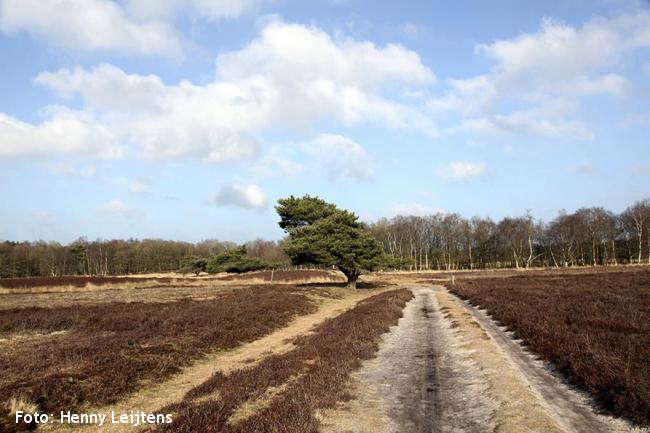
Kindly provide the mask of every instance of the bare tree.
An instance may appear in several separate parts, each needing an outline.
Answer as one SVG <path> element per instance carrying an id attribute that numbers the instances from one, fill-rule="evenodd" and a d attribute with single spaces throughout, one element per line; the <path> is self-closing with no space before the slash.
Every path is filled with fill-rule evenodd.
<path id="1" fill-rule="evenodd" d="M 634 232 L 636 237 L 638 240 L 638 263 L 641 263 L 643 255 L 643 250 L 644 230 L 648 230 L 647 226 L 650 222 L 650 199 L 646 199 L 644 200 L 638 201 L 629 207 L 622 213 L 621 218 L 623 223 L 626 228 Z M 648 240 L 649 253 L 648 262 L 650 262 L 650 236 Z"/>

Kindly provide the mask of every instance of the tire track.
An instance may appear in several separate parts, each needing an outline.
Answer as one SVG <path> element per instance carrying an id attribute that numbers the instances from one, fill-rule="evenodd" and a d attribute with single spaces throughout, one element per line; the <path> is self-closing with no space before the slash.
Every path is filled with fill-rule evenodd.
<path id="1" fill-rule="evenodd" d="M 490 420 L 492 405 L 485 396 L 485 386 L 476 379 L 477 369 L 462 359 L 454 344 L 452 330 L 446 322 L 435 299 L 433 288 L 411 288 L 415 296 L 407 305 L 397 326 L 393 327 L 384 337 L 376 358 L 365 363 L 354 377 L 354 400 L 341 405 L 337 410 L 322 414 L 322 432 L 330 433 L 396 433 L 451 432 L 482 433 L 493 430 Z"/>
<path id="2" fill-rule="evenodd" d="M 524 380 L 531 388 L 548 409 L 554 418 L 569 432 L 610 433 L 646 432 L 650 430 L 633 426 L 621 419 L 596 413 L 591 399 L 586 395 L 576 391 L 564 383 L 548 369 L 544 363 L 538 360 L 492 320 L 484 311 L 475 308 L 451 293 L 445 292 L 457 304 L 475 321 L 507 357 L 509 362 L 520 372 Z"/>

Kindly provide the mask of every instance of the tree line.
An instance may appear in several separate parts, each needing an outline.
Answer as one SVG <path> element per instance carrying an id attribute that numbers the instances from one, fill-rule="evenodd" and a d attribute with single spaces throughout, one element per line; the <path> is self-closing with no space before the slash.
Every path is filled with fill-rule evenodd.
<path id="1" fill-rule="evenodd" d="M 187 257 L 214 257 L 226 252 L 241 249 L 237 243 L 214 240 L 207 240 L 196 243 L 152 239 L 138 240 L 91 240 L 80 238 L 66 245 L 55 242 L 15 242 L 7 241 L 0 243 L 0 278 L 75 275 L 114 275 L 176 271 L 187 266 Z M 259 239 L 245 244 L 246 256 L 266 264 L 270 263 L 276 265 L 289 264 L 289 260 L 282 250 L 279 242 Z"/>
<path id="2" fill-rule="evenodd" d="M 351 220 L 334 224 L 342 227 L 348 225 L 355 231 L 362 227 L 382 244 L 386 255 L 373 268 L 409 270 L 446 270 L 500 268 L 559 267 L 624 264 L 650 262 L 650 198 L 636 202 L 618 215 L 601 207 L 582 208 L 572 213 L 562 212 L 550 222 L 537 221 L 530 213 L 517 217 L 506 217 L 497 222 L 489 218 L 475 217 L 468 219 L 456 213 L 439 213 L 427 216 L 399 216 L 389 219 L 384 218 L 368 225 L 358 222 L 352 213 L 344 217 Z M 89 240 L 83 237 L 66 245 L 55 242 L 0 242 L 0 278 L 75 275 L 113 275 L 177 271 L 195 272 L 205 270 L 211 272 L 233 269 L 246 270 L 268 267 L 287 267 L 293 264 L 314 262 L 313 257 L 306 257 L 303 250 L 314 245 L 315 240 L 337 239 L 340 231 L 332 225 L 330 234 L 321 238 L 303 237 L 301 251 L 294 251 L 297 240 L 271 241 L 260 239 L 241 245 L 231 242 L 208 240 L 195 243 L 155 239 L 135 240 Z M 291 235 L 291 227 L 282 211 L 290 203 L 292 209 L 297 208 L 299 217 L 328 216 L 336 207 L 321 200 L 307 196 L 301 202 L 281 202 L 279 212 L 282 219 L 280 226 Z M 332 266 L 321 257 L 320 266 Z M 332 218 L 327 217 L 319 224 L 325 226 Z"/>
<path id="3" fill-rule="evenodd" d="M 561 267 L 597 265 L 611 265 L 650 262 L 650 199 L 644 199 L 633 204 L 619 215 L 600 207 L 581 208 L 571 213 L 563 211 L 551 222 L 543 222 L 534 218 L 530 213 L 517 217 L 506 217 L 497 222 L 489 218 L 475 217 L 467 219 L 456 213 L 439 213 L 427 216 L 397 216 L 391 219 L 382 219 L 370 225 L 370 231 L 383 243 L 385 251 L 396 259 L 394 266 L 399 269 L 418 270 L 436 269 L 441 270 L 498 268 Z"/>

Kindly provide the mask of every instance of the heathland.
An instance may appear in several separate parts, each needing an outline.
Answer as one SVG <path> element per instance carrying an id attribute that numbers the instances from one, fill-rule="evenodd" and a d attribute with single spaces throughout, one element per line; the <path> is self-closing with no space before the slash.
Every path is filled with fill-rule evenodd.
<path id="1" fill-rule="evenodd" d="M 145 428 L 175 432 L 230 432 L 395 431 L 417 431 L 418 424 L 443 429 L 461 425 L 467 431 L 515 431 L 542 426 L 548 431 L 642 431 L 648 423 L 650 386 L 649 378 L 650 268 L 643 265 L 550 270 L 368 273 L 355 291 L 345 287 L 343 275 L 333 271 L 259 272 L 227 277 L 152 277 L 26 280 L 0 280 L 0 367 L 4 373 L 0 381 L 2 431 L 15 431 L 27 426 L 13 423 L 15 410 L 138 411 L 173 414 L 173 423 Z M 381 385 L 399 377 L 411 379 L 410 391 Z M 506 339 L 516 346 L 522 340 L 521 355 L 502 345 Z M 66 425 L 48 425 L 38 429 L 68 431 Z M 586 403 L 574 396 L 574 388 L 587 394 Z M 492 319 L 481 319 L 478 308 L 486 308 Z M 472 405 L 458 404 L 462 396 L 471 397 Z M 76 431 L 98 431 L 95 426 L 86 426 Z M 538 384 L 537 374 L 551 378 Z"/>

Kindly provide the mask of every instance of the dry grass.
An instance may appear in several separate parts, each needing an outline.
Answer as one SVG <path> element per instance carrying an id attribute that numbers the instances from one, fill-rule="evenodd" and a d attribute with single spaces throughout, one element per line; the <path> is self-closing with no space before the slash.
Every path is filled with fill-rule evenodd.
<path id="1" fill-rule="evenodd" d="M 21 411 L 27 413 L 33 413 L 37 411 L 38 407 L 35 403 L 27 402 L 19 398 L 11 397 L 6 403 L 5 407 L 9 417 L 14 419 L 16 412 Z"/>
<path id="2" fill-rule="evenodd" d="M 311 334 L 298 339 L 294 350 L 286 353 L 269 357 L 251 367 L 235 371 L 228 375 L 218 374 L 188 393 L 183 401 L 164 409 L 176 412 L 173 424 L 160 428 L 164 431 L 181 432 L 214 432 L 267 433 L 278 432 L 291 433 L 316 431 L 319 423 L 314 416 L 316 409 L 331 407 L 344 397 L 349 374 L 360 366 L 362 360 L 372 357 L 377 349 L 380 336 L 401 317 L 403 305 L 413 296 L 409 291 L 402 289 L 384 292 L 361 301 L 356 307 L 322 324 Z M 252 413 L 235 423 L 231 421 L 240 407 L 250 407 L 261 400 L 265 402 Z M 205 401 L 204 396 L 217 394 L 219 398 Z M 269 389 L 273 395 L 269 398 Z"/>
<path id="3" fill-rule="evenodd" d="M 19 346 L 0 354 L 0 395 L 5 399 L 18 398 L 26 402 L 41 400 L 45 411 L 74 410 L 82 406 L 108 404 L 136 390 L 148 381 L 159 381 L 169 377 L 208 351 L 231 348 L 259 338 L 278 328 L 286 326 L 294 316 L 315 311 L 315 307 L 306 294 L 296 293 L 295 286 L 274 286 L 242 289 L 222 295 L 216 299 L 203 301 L 185 300 L 163 304 L 131 303 L 109 303 L 85 306 L 75 306 L 52 309 L 40 308 L 9 309 L 0 314 L 0 333 L 9 334 L 36 332 L 43 334 L 66 330 L 65 334 Z M 7 411 L 0 409 L 0 418 L 6 419 Z M 15 428 L 12 424 L 5 424 L 4 429 Z"/>
<path id="4" fill-rule="evenodd" d="M 184 287 L 191 288 L 202 287 L 254 285 L 271 283 L 280 284 L 297 284 L 345 282 L 345 278 L 339 272 L 324 270 L 295 270 L 291 271 L 268 271 L 254 272 L 236 275 L 228 274 L 222 274 L 206 276 L 190 276 L 176 273 L 170 274 L 154 274 L 104 277 L 100 276 L 35 277 L 31 278 L 10 278 L 0 279 L 0 295 L 17 294 L 74 293 L 114 289 L 120 290 L 171 287 Z"/>
<path id="5" fill-rule="evenodd" d="M 606 410 L 640 423 L 650 424 L 650 269 L 645 266 L 626 270 L 571 273 L 522 274 L 506 278 L 484 278 L 460 281 L 450 290 L 472 303 L 486 308 L 493 317 L 514 332 L 515 337 L 521 339 L 534 351 L 550 362 L 573 383 L 583 388 L 596 398 Z"/>
<path id="6" fill-rule="evenodd" d="M 236 275 L 229 275 L 218 278 L 223 281 L 235 281 L 239 282 L 252 281 L 268 283 L 273 282 L 298 283 L 312 283 L 347 282 L 343 274 L 337 271 L 327 270 L 292 270 L 288 271 L 280 270 L 274 271 L 265 271 L 253 272 Z"/>

